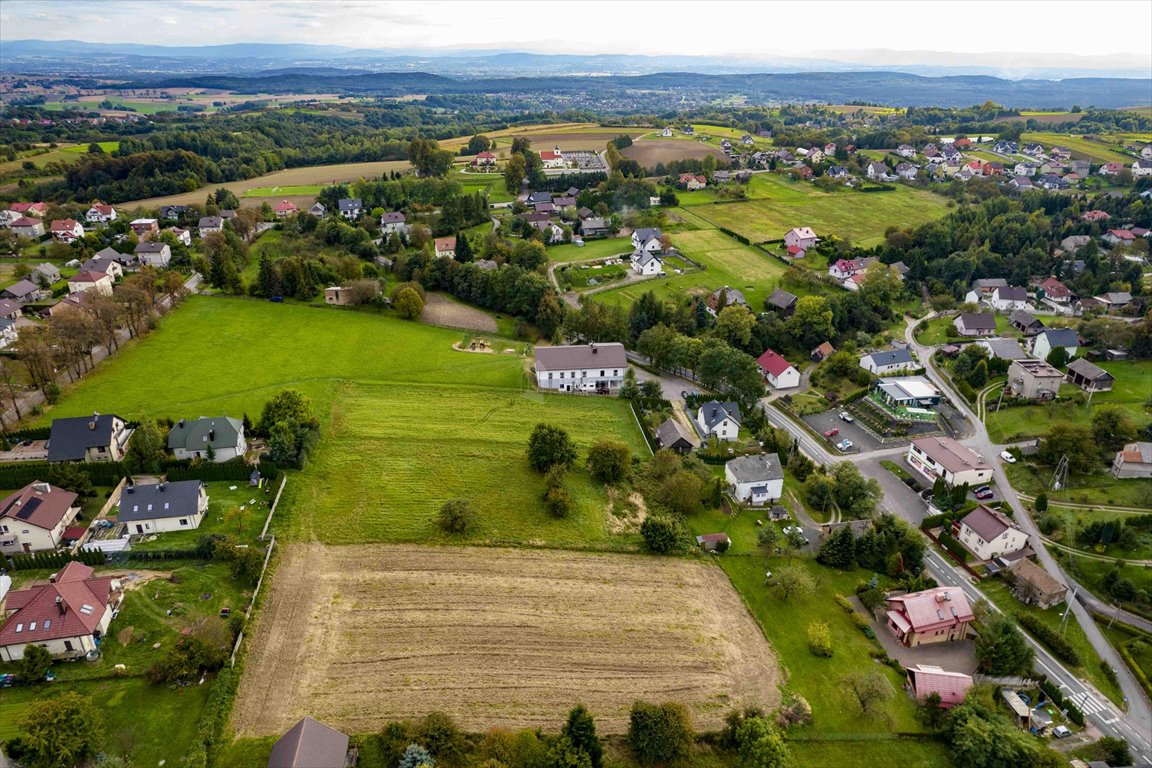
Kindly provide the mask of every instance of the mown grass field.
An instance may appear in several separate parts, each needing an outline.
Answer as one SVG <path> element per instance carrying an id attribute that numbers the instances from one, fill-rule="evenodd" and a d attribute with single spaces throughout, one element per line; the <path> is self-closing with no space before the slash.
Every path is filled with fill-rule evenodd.
<path id="1" fill-rule="evenodd" d="M 573 244 L 565 244 L 547 247 L 547 255 L 550 261 L 561 263 L 563 262 L 580 261 L 617 256 L 629 257 L 633 249 L 629 238 L 621 237 L 586 240 L 584 246 L 577 246 Z"/>
<path id="2" fill-rule="evenodd" d="M 922 322 L 917 327 L 915 338 L 919 343 L 929 346 L 937 346 L 950 343 L 966 342 L 970 339 L 949 335 L 950 329 L 954 329 L 955 315 L 947 315 Z M 1022 334 L 1012 327 L 1006 314 L 1001 313 L 996 315 L 996 323 L 997 337 L 1021 339 Z"/>
<path id="3" fill-rule="evenodd" d="M 1040 436 L 1047 433 L 1053 424 L 1063 421 L 1090 425 L 1093 413 L 1102 408 L 1117 408 L 1125 411 L 1140 430 L 1152 420 L 1152 366 L 1140 361 L 1115 361 L 1097 363 L 1116 378 L 1112 391 L 1093 395 L 1090 405 L 1067 402 L 1059 402 L 1010 408 L 998 412 L 990 411 L 986 420 L 991 439 L 1002 442 L 1019 437 Z M 1073 385 L 1061 384 L 1060 397 L 1069 397 L 1082 391 Z"/>
<path id="4" fill-rule="evenodd" d="M 46 410 L 42 423 L 57 417 L 99 412 L 116 413 L 124 418 L 195 417 L 207 414 L 249 415 L 256 419 L 265 401 L 282 388 L 296 388 L 312 398 L 319 414 L 325 415 L 342 381 L 384 381 L 407 384 L 465 381 L 475 387 L 514 389 L 524 383 L 524 360 L 514 355 L 456 353 L 450 346 L 461 339 L 460 333 L 375 314 L 241 299 L 192 297 L 149 337 L 129 347 L 68 391 L 58 406 Z"/>
<path id="5" fill-rule="evenodd" d="M 614 536 L 610 530 L 606 496 L 581 467 L 585 450 L 595 441 L 608 436 L 628 443 L 637 456 L 647 452 L 627 404 L 621 400 L 451 386 L 354 383 L 342 386 L 320 448 L 298 481 L 291 482 L 285 498 L 293 502 L 292 539 L 337 544 L 372 542 L 433 542 L 534 543 L 555 546 L 636 546 L 638 536 Z M 569 430 L 581 453 L 580 462 L 566 482 L 574 501 L 572 515 L 560 520 L 548 516 L 540 503 L 545 481 L 526 462 L 526 445 L 533 427 L 543 421 Z M 469 499 L 480 514 L 476 530 L 464 538 L 441 534 L 434 519 L 442 503 L 453 498 Z"/>
<path id="6" fill-rule="evenodd" d="M 256 187 L 246 190 L 241 197 L 272 197 L 277 195 L 290 196 L 319 195 L 326 185 L 316 184 L 314 185 L 293 185 L 262 187 Z"/>
<path id="7" fill-rule="evenodd" d="M 1090 140 L 1082 136 L 1061 133 L 1041 132 L 1028 132 L 1021 135 L 1021 142 L 1040 142 L 1047 149 L 1053 146 L 1064 146 L 1071 150 L 1074 158 L 1079 159 L 1088 159 L 1095 163 L 1114 162 L 1120 162 L 1130 165 L 1134 158 L 1130 155 L 1115 150 L 1112 143 Z"/>
<path id="8" fill-rule="evenodd" d="M 688 205 L 691 212 L 715 225 L 734 231 L 754 242 L 778 239 L 795 226 L 810 226 L 822 237 L 835 236 L 865 247 L 879 244 L 889 226 L 915 227 L 944 216 L 948 210 L 948 200 L 932 193 L 899 186 L 892 191 L 875 193 L 845 192 L 824 193 L 811 186 L 803 189 L 807 194 L 802 197 L 778 195 L 759 199 L 709 205 Z"/>
<path id="9" fill-rule="evenodd" d="M 1148 499 L 1152 497 L 1152 479 L 1116 479 L 1106 472 L 1105 466 L 1101 464 L 1098 472 L 1092 476 L 1070 475 L 1067 487 L 1059 491 L 1052 491 L 1050 487 L 1055 467 L 1037 465 L 1030 463 L 1018 462 L 1013 465 L 1007 465 L 1005 469 L 1013 486 L 1018 492 L 1034 496 L 1044 491 L 1053 503 L 1060 501 L 1107 506 L 1147 507 Z"/>

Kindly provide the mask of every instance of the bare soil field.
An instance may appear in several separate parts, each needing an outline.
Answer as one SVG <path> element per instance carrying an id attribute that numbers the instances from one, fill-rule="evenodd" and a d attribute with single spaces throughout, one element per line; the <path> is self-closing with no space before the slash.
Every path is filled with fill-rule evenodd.
<path id="1" fill-rule="evenodd" d="M 702 159 L 708 155 L 723 158 L 723 153 L 718 147 L 695 141 L 686 141 L 670 139 L 657 139 L 638 142 L 620 151 L 625 157 L 635 160 L 646 168 L 652 168 L 658 163 L 666 163 L 677 160 L 692 159 Z"/>
<path id="2" fill-rule="evenodd" d="M 496 333 L 498 329 L 496 321 L 492 316 L 478 309 L 452 300 L 442 294 L 430 293 L 426 296 L 425 306 L 420 321 L 430 324 L 444 327 L 479 331 L 489 333 Z"/>
<path id="3" fill-rule="evenodd" d="M 407 170 L 411 165 L 406 161 L 378 161 L 374 162 L 327 165 L 288 169 L 245 180 L 209 185 L 192 192 L 126 202 L 117 205 L 124 208 L 145 207 L 152 208 L 170 204 L 202 204 L 208 194 L 221 187 L 229 189 L 240 198 L 246 190 L 266 187 L 329 184 L 354 181 L 364 178 L 376 178 L 394 170 Z M 244 198 L 241 205 L 259 207 L 265 200 L 274 203 L 281 201 L 283 195 L 264 198 Z M 298 205 L 305 199 L 310 206 L 316 197 L 298 198 L 288 197 Z"/>
<path id="4" fill-rule="evenodd" d="M 755 705 L 768 709 L 779 703 L 779 670 L 774 652 L 721 569 L 711 563 L 630 555 L 604 555 L 553 550 L 402 546 L 327 547 L 317 544 L 287 545 L 255 631 L 233 714 L 233 728 L 238 737 L 279 735 L 306 714 L 348 733 L 378 732 L 386 722 L 443 710 L 470 732 L 497 727 L 558 729 L 570 707 L 583 701 L 596 717 L 599 731 L 609 734 L 626 733 L 629 707 L 638 699 L 686 703 L 697 729 L 716 729 L 731 708 Z"/>

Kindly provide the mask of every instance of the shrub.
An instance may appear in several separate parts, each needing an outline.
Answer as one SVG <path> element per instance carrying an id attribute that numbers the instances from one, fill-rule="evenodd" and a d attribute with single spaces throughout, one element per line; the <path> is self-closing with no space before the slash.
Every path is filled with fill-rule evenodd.
<path id="1" fill-rule="evenodd" d="M 664 515 L 654 515 L 646 518 L 641 526 L 641 534 L 648 549 L 652 552 L 659 554 L 670 554 L 683 548 L 684 535 L 682 525 L 674 518 Z"/>
<path id="2" fill-rule="evenodd" d="M 835 593 L 834 598 L 837 604 L 848 613 L 853 613 L 854 609 L 849 599 L 839 593 Z"/>
<path id="3" fill-rule="evenodd" d="M 477 520 L 477 513 L 470 502 L 465 499 L 453 499 L 444 503 L 440 509 L 438 517 L 438 522 L 442 530 L 451 534 L 462 534 L 473 528 Z"/>
<path id="4" fill-rule="evenodd" d="M 631 709 L 628 736 L 628 744 L 636 760 L 643 764 L 668 764 L 681 761 L 688 756 L 694 742 L 694 737 L 686 707 L 677 703 L 666 703 L 660 706 L 637 701 Z"/>
<path id="5" fill-rule="evenodd" d="M 1018 623 L 1051 650 L 1054 655 L 1062 661 L 1072 666 L 1077 666 L 1081 665 L 1081 659 L 1076 649 L 1060 634 L 1034 615 L 1020 612 L 1017 616 Z"/>
<path id="6" fill-rule="evenodd" d="M 25 646 L 23 656 L 16 664 L 17 675 L 22 682 L 29 683 L 36 683 L 43 682 L 52 664 L 52 657 L 50 651 L 39 645 L 29 644 Z"/>
<path id="7" fill-rule="evenodd" d="M 810 705 L 804 697 L 798 694 L 792 693 L 786 696 L 776 714 L 778 726 L 786 729 L 791 727 L 808 725 L 812 723 L 812 710 Z"/>
<path id="8" fill-rule="evenodd" d="M 529 439 L 528 450 L 528 459 L 531 466 L 538 471 L 545 472 L 555 466 L 569 467 L 575 460 L 577 455 L 575 446 L 567 432 L 561 428 L 541 423 L 536 425 Z"/>
<path id="9" fill-rule="evenodd" d="M 832 639 L 830 630 L 826 622 L 820 621 L 809 623 L 807 630 L 810 651 L 817 656 L 829 658 L 833 655 Z"/>

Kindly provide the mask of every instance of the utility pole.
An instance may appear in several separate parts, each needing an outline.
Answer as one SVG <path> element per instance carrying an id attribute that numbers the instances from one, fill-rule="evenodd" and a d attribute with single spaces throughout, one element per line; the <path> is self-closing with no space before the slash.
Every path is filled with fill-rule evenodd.
<path id="1" fill-rule="evenodd" d="M 1065 487 L 1067 482 L 1068 465 L 1069 463 L 1067 455 L 1062 455 L 1054 474 L 1051 483 L 1051 490 L 1058 491 Z"/>
<path id="2" fill-rule="evenodd" d="M 1071 609 L 1076 597 L 1077 590 L 1074 589 L 1071 597 L 1067 599 L 1067 606 L 1065 611 L 1061 618 L 1059 629 L 1061 635 L 1063 635 L 1067 625 L 1067 621 L 1071 611 Z"/>

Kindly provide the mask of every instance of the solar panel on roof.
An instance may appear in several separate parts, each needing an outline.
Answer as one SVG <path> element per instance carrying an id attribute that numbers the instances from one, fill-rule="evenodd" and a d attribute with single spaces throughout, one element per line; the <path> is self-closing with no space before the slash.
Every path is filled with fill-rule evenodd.
<path id="1" fill-rule="evenodd" d="M 41 503 L 41 498 L 33 497 L 27 501 L 17 513 L 16 516 L 19 519 L 25 520 L 29 519 Z"/>

